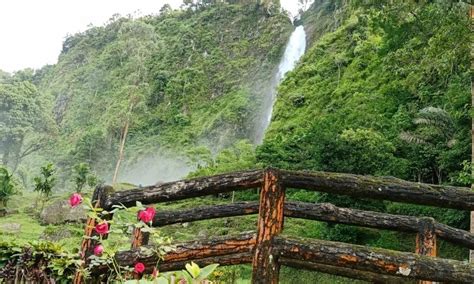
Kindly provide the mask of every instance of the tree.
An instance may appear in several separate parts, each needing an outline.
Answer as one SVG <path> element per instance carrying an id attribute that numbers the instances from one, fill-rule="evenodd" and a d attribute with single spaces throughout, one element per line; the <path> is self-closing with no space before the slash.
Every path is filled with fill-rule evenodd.
<path id="1" fill-rule="evenodd" d="M 56 179 L 55 174 L 56 170 L 53 164 L 49 163 L 41 167 L 40 172 L 40 176 L 36 176 L 34 179 L 34 185 L 35 183 L 34 191 L 39 193 L 37 194 L 44 197 L 45 199 L 49 198 L 56 183 Z"/>
<path id="2" fill-rule="evenodd" d="M 412 121 L 416 128 L 414 131 L 402 131 L 400 135 L 401 139 L 409 143 L 420 145 L 421 147 L 425 148 L 423 152 L 427 154 L 430 165 L 434 171 L 438 183 L 442 183 L 443 179 L 443 168 L 439 160 L 440 155 L 448 149 L 452 147 L 456 144 L 455 136 L 455 127 L 454 122 L 449 113 L 440 108 L 434 107 L 425 107 L 418 112 L 416 118 Z"/>
<path id="3" fill-rule="evenodd" d="M 91 187 L 95 186 L 97 183 L 97 177 L 92 173 L 90 168 L 88 164 L 84 163 L 79 163 L 74 166 L 74 170 L 73 181 L 76 187 L 76 192 L 81 192 L 85 185 L 87 185 Z"/>
<path id="4" fill-rule="evenodd" d="M 112 181 L 114 184 L 117 180 L 122 160 L 123 162 L 126 142 L 133 116 L 137 112 L 145 108 L 144 97 L 149 90 L 148 80 L 149 72 L 145 62 L 150 58 L 156 48 L 156 38 L 153 26 L 139 21 L 131 21 L 123 24 L 118 33 L 118 41 L 115 46 L 111 47 L 111 56 L 115 55 L 123 67 L 115 74 L 125 83 L 117 91 L 117 97 L 112 104 L 115 110 L 112 124 L 120 125 L 119 152 Z"/>
<path id="5" fill-rule="evenodd" d="M 0 152 L 2 159 L 2 164 L 6 167 L 8 166 L 14 173 L 23 158 L 39 150 L 45 146 L 54 127 L 54 123 L 46 110 L 45 102 L 39 94 L 35 86 L 29 82 L 25 81 L 14 81 L 6 83 L 0 83 L 0 114 Z"/>
<path id="6" fill-rule="evenodd" d="M 6 207 L 8 202 L 12 196 L 18 193 L 18 186 L 14 180 L 13 175 L 9 173 L 8 169 L 0 166 L 0 203 L 5 207 Z"/>

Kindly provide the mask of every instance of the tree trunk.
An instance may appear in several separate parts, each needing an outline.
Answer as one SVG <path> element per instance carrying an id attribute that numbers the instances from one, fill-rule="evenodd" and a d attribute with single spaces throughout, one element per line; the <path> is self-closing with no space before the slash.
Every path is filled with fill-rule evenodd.
<path id="1" fill-rule="evenodd" d="M 130 115 L 132 111 L 134 105 L 130 105 L 130 108 L 127 115 L 127 120 L 125 121 L 125 125 L 123 129 L 122 134 L 120 137 L 120 143 L 119 156 L 117 162 L 115 166 L 114 176 L 112 180 L 112 184 L 113 184 L 117 183 L 118 173 L 120 169 L 120 164 L 122 163 L 124 150 L 125 148 L 125 142 L 127 139 L 128 132 L 128 128 L 130 124 Z"/>

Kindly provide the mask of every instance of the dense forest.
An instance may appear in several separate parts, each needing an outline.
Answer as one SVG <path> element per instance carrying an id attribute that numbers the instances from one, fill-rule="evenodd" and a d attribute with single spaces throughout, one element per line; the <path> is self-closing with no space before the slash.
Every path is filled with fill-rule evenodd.
<path id="1" fill-rule="evenodd" d="M 6 224 L 17 218 L 38 219 L 41 209 L 18 205 L 21 198 L 37 203 L 36 191 L 41 193 L 44 208 L 76 191 L 91 191 L 95 185 L 103 183 L 113 184 L 118 188 L 254 168 L 273 167 L 292 170 L 312 170 L 395 177 L 415 182 L 469 186 L 471 182 L 471 34 L 467 3 L 455 1 L 372 1 L 317 0 L 296 19 L 291 19 L 276 1 L 184 1 L 182 9 L 174 10 L 165 4 L 158 15 L 138 18 L 113 16 L 106 24 L 66 37 L 57 63 L 37 70 L 26 69 L 10 74 L 0 70 L 0 155 L 2 163 L 0 174 L 0 200 L 6 209 L 17 208 L 1 224 Z M 290 221 L 285 230 L 296 235 L 411 251 L 414 244 L 409 234 L 306 221 Z M 469 230 L 469 212 L 387 202 L 362 201 L 340 196 L 290 189 L 287 194 L 290 200 L 310 202 L 330 202 L 338 206 L 407 215 L 428 216 L 453 227 Z M 261 143 L 257 138 L 265 97 L 275 86 L 274 77 L 294 25 L 303 25 L 306 32 L 306 53 L 278 86 L 270 124 Z M 203 222 L 182 232 L 183 228 L 163 229 L 173 237 L 186 239 L 198 233 L 218 231 L 223 235 L 244 230 L 254 219 L 231 219 L 228 223 Z M 176 206 L 186 207 L 232 200 L 257 200 L 257 191 L 198 200 Z M 468 259 L 468 250 L 440 241 L 440 256 L 462 260 Z M 25 234 L 24 242 L 62 230 L 64 226 L 37 224 L 34 230 Z M 332 283 L 350 283 L 343 280 L 302 273 L 302 279 Z M 236 267 L 222 270 L 247 280 L 248 267 Z M 70 237 L 81 239 L 81 225 L 69 224 Z M 296 276 L 287 270 L 285 281 L 293 284 Z M 0 231 L 7 241 L 15 238 L 11 233 Z M 61 244 L 70 251 L 71 242 Z"/>

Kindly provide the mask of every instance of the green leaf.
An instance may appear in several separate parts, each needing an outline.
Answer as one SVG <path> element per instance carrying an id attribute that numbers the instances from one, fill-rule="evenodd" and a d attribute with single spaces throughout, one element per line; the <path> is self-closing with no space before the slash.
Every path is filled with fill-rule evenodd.
<path id="1" fill-rule="evenodd" d="M 185 265 L 186 270 L 191 274 L 194 279 L 195 279 L 199 276 L 200 272 L 200 268 L 199 267 L 196 263 L 192 262 L 191 263 L 190 265 L 189 263 Z"/>
<path id="2" fill-rule="evenodd" d="M 199 280 L 204 280 L 220 265 L 218 264 L 211 264 L 201 269 L 199 277 L 198 281 Z"/>

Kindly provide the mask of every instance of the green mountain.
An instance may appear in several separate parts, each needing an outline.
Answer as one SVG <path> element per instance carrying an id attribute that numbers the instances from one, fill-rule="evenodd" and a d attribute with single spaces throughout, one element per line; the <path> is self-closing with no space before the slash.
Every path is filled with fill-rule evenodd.
<path id="1" fill-rule="evenodd" d="M 43 68 L 36 76 L 37 88 L 42 95 L 52 101 L 53 117 L 58 130 L 50 146 L 43 156 L 58 164 L 63 174 L 68 176 L 72 166 L 80 162 L 89 163 L 103 178 L 110 179 L 119 154 L 120 145 L 125 133 L 124 163 L 157 153 L 176 153 L 176 159 L 186 157 L 186 152 L 197 146 L 207 146 L 214 152 L 241 139 L 252 139 L 253 126 L 266 86 L 272 77 L 292 28 L 289 18 L 281 13 L 270 14 L 254 5 L 234 5 L 219 3 L 190 8 L 183 11 L 173 11 L 165 7 L 159 16 L 150 16 L 137 19 L 114 17 L 102 27 L 94 27 L 66 39 L 57 64 Z"/>

